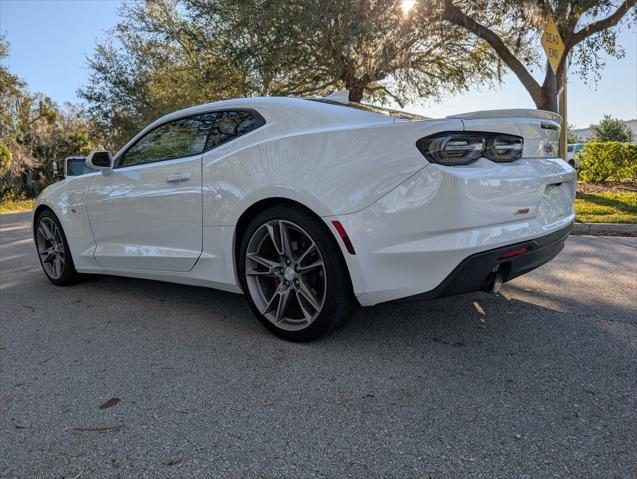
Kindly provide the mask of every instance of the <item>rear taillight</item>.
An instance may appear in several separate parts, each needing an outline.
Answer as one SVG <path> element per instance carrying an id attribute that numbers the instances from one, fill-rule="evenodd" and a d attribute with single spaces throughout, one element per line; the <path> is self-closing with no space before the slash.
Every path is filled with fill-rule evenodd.
<path id="1" fill-rule="evenodd" d="M 510 135 L 497 135 L 490 140 L 485 156 L 493 161 L 506 162 L 516 160 L 521 157 L 523 150 L 523 138 Z"/>
<path id="2" fill-rule="evenodd" d="M 516 160 L 522 156 L 524 142 L 522 137 L 504 134 L 475 132 L 445 132 L 423 138 L 417 141 L 416 145 L 419 150 L 429 161 L 445 165 L 465 165 L 483 157 L 495 162 L 508 162 Z"/>

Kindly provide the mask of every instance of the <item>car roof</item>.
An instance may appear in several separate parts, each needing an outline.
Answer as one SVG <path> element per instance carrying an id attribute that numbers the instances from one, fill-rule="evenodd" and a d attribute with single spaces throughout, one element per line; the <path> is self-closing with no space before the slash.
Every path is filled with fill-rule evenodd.
<path id="1" fill-rule="evenodd" d="M 398 123 L 408 121 L 381 114 L 354 108 L 343 108 L 343 105 L 314 101 L 306 98 L 294 97 L 250 97 L 218 101 L 195 106 L 170 113 L 156 120 L 135 135 L 117 154 L 118 155 L 149 131 L 167 122 L 186 117 L 222 110 L 240 109 L 257 111 L 271 126 L 276 124 L 278 133 L 287 133 L 320 129 L 337 129 L 341 127 L 352 127 Z"/>
<path id="2" fill-rule="evenodd" d="M 304 119 L 312 121 L 319 124 L 324 123 L 391 123 L 397 120 L 378 113 L 350 108 L 342 108 L 342 105 L 313 101 L 308 101 L 311 99 L 296 97 L 249 97 L 212 102 L 184 109 L 168 114 L 153 122 L 154 125 L 183 117 L 206 113 L 217 110 L 232 109 L 253 109 L 263 116 L 268 121 L 276 120 L 281 121 L 289 119 L 296 124 Z"/>

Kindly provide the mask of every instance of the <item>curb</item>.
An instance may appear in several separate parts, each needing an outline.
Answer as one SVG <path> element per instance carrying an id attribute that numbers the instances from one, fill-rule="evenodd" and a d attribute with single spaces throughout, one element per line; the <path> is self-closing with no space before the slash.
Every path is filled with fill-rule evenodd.
<path id="1" fill-rule="evenodd" d="M 572 234 L 599 234 L 603 233 L 626 234 L 637 234 L 637 224 L 607 223 L 574 223 Z"/>

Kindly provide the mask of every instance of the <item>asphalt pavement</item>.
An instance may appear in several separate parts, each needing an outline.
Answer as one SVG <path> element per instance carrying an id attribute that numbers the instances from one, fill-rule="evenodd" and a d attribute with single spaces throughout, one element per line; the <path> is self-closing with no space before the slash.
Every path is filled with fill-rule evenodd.
<path id="1" fill-rule="evenodd" d="M 310 344 L 291 344 L 272 336 L 255 320 L 242 296 L 208 289 L 97 275 L 78 285 L 60 289 L 47 281 L 40 269 L 30 236 L 29 214 L 0 215 L 0 478 L 427 478 L 637 478 L 637 238 L 571 236 L 564 251 L 551 263 L 504 286 L 500 296 L 479 293 L 419 303 L 395 304 L 361 309 L 345 329 Z"/>

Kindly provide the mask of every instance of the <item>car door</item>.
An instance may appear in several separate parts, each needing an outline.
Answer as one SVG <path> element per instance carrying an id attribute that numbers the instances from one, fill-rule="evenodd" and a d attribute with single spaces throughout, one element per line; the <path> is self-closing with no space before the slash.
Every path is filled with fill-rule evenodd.
<path id="1" fill-rule="evenodd" d="M 103 267 L 131 270 L 154 270 L 184 272 L 193 268 L 202 251 L 202 157 L 210 127 L 216 115 L 212 113 L 174 120 L 156 127 L 142 136 L 130 147 L 116 158 L 110 175 L 96 175 L 87 192 L 87 210 L 96 244 L 94 255 L 96 262 Z"/>

